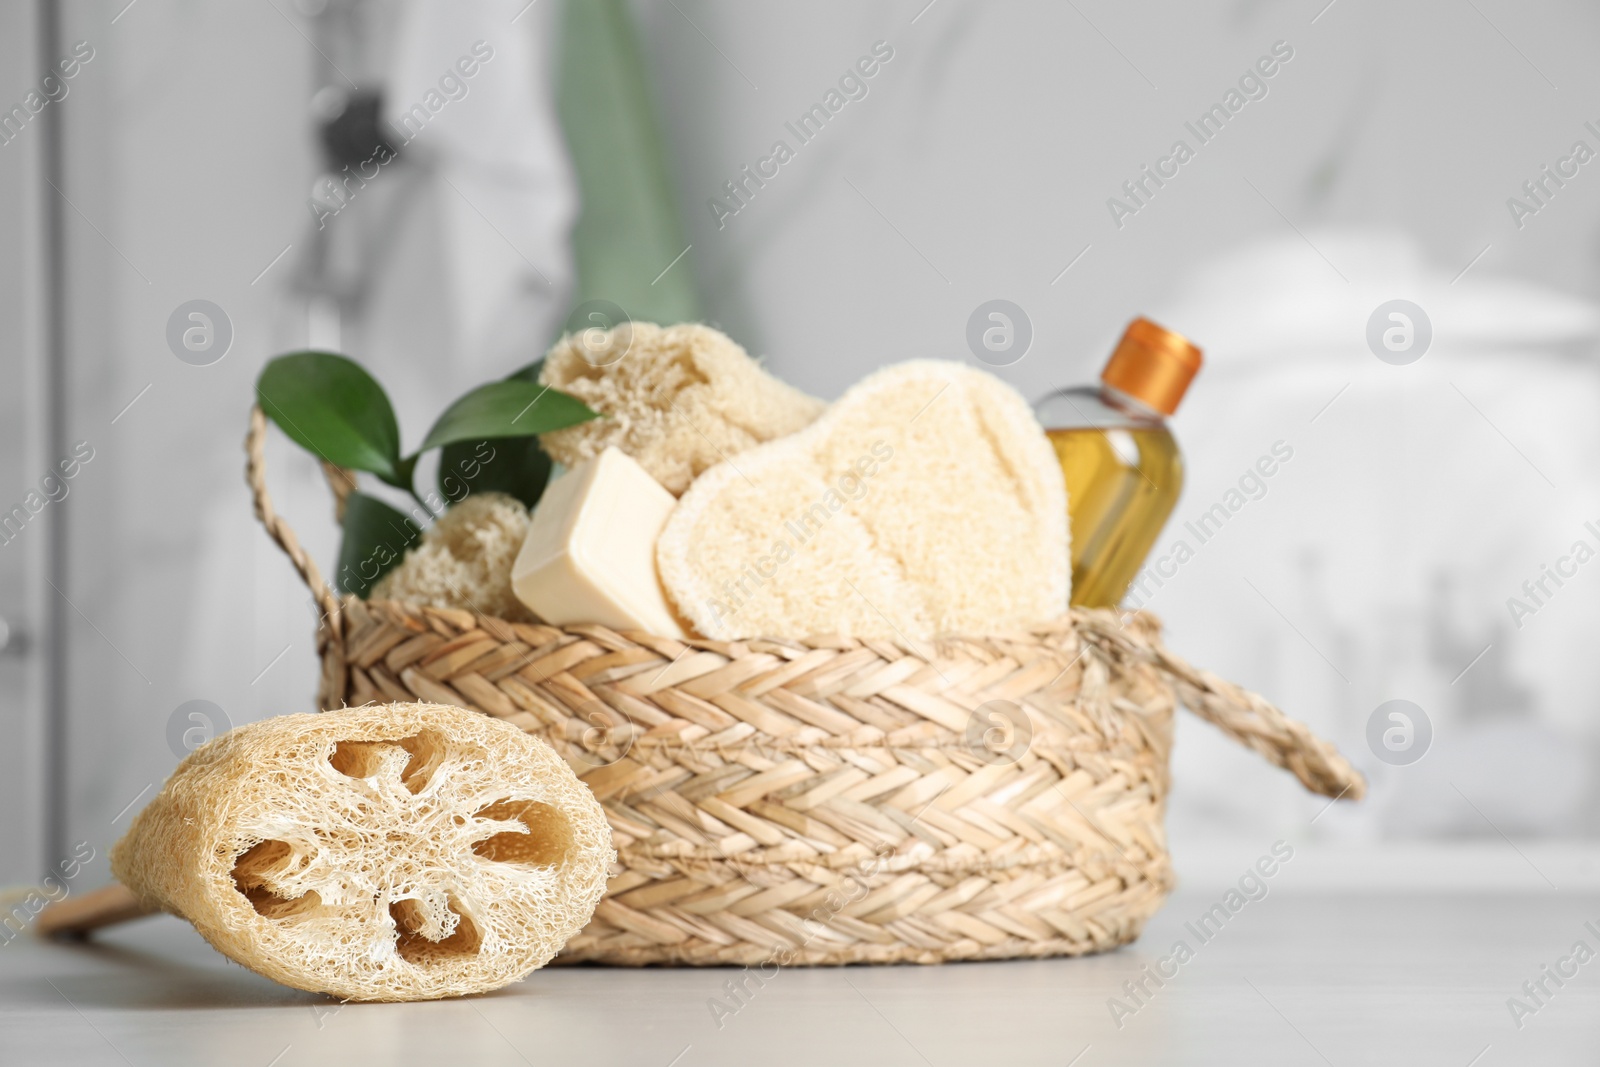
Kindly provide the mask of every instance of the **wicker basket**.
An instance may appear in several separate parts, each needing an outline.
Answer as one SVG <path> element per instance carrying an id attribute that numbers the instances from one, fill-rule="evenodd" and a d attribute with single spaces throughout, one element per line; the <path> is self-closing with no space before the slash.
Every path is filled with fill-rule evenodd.
<path id="1" fill-rule="evenodd" d="M 305 580 L 319 605 L 320 707 L 417 700 L 462 705 L 506 720 L 547 740 L 594 790 L 611 819 L 619 861 L 594 921 L 567 945 L 563 959 L 621 964 L 825 964 L 1055 956 L 1101 952 L 1134 940 L 1174 884 L 1163 828 L 1174 707 L 1177 701 L 1324 795 L 1357 799 L 1366 783 L 1333 747 L 1259 697 L 1188 665 L 1162 648 L 1153 616 L 1084 610 L 1027 631 L 916 644 L 821 635 L 802 641 L 685 641 L 598 626 L 534 626 L 466 612 L 337 597 L 274 508 L 263 481 L 265 418 L 255 410 L 246 444 L 256 514 Z M 353 477 L 332 467 L 326 471 L 340 510 Z"/>

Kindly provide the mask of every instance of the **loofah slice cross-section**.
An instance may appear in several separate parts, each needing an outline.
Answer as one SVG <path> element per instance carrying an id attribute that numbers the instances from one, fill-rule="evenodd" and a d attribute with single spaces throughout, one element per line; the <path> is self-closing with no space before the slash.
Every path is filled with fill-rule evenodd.
<path id="1" fill-rule="evenodd" d="M 283 984 L 353 1000 L 416 1000 L 487 991 L 516 980 L 546 963 L 588 921 L 603 892 L 614 854 L 604 813 L 592 794 L 545 743 L 507 724 L 460 708 L 409 702 L 274 718 L 237 728 L 190 753 L 112 852 L 113 873 L 145 901 L 189 920 L 215 948 L 242 965 Z"/>

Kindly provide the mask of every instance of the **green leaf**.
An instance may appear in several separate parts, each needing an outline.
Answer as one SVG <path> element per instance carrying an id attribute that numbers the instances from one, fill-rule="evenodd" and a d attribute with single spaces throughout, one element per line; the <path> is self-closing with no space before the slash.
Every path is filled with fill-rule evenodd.
<path id="1" fill-rule="evenodd" d="M 542 448 L 536 436 L 454 443 L 444 446 L 440 458 L 438 484 L 441 495 L 453 505 L 469 494 L 483 492 L 501 492 L 511 495 L 530 508 L 538 502 L 548 484 L 553 462 Z"/>
<path id="2" fill-rule="evenodd" d="M 429 432 L 419 452 L 457 442 L 533 435 L 578 424 L 597 417 L 596 413 L 575 398 L 529 381 L 507 380 L 485 384 L 461 397 L 443 413 Z"/>
<path id="3" fill-rule="evenodd" d="M 438 485 L 441 496 L 453 505 L 474 492 L 501 492 L 512 496 L 531 508 L 538 502 L 548 484 L 553 463 L 535 435 L 530 437 L 455 442 L 442 447 L 438 472 Z M 541 358 L 507 376 L 505 380 L 537 383 L 545 361 Z"/>
<path id="4" fill-rule="evenodd" d="M 671 177 L 671 162 L 652 101 L 662 98 L 659 87 L 653 83 L 626 0 L 583 0 L 565 4 L 557 53 L 560 59 L 556 105 L 578 181 L 581 209 L 571 237 L 577 275 L 573 307 L 598 298 L 616 302 L 632 320 L 667 324 L 699 320 L 703 316 L 691 256 L 675 263 L 688 246 Z"/>
<path id="5" fill-rule="evenodd" d="M 376 582 L 402 559 L 407 549 L 421 537 L 420 528 L 411 518 L 381 500 L 353 491 L 347 498 L 336 583 L 344 593 L 366 598 Z"/>
<path id="6" fill-rule="evenodd" d="M 322 459 L 342 467 L 371 472 L 393 486 L 410 489 L 401 469 L 399 428 L 390 401 L 377 381 L 353 360 L 328 352 L 304 351 L 279 356 L 268 362 L 257 381 L 257 399 L 263 410 L 291 439 Z"/>

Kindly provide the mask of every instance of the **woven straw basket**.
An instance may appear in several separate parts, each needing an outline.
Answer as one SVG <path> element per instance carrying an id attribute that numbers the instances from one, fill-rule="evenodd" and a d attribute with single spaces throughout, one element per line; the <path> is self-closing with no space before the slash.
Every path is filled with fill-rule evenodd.
<path id="1" fill-rule="evenodd" d="M 467 612 L 337 597 L 274 508 L 264 483 L 265 418 L 255 410 L 246 444 L 256 515 L 308 584 L 319 607 L 320 706 L 325 709 L 395 700 L 457 704 L 509 721 L 549 742 L 593 790 L 608 812 L 619 858 L 606 897 L 561 958 L 617 964 L 828 964 L 1054 956 L 1101 952 L 1134 940 L 1175 883 L 1162 827 L 1176 701 L 1324 795 L 1357 799 L 1366 783 L 1338 752 L 1260 697 L 1192 667 L 1163 649 L 1152 615 L 1076 610 L 1052 623 L 1013 633 L 913 643 L 819 635 L 802 641 L 685 641 L 593 625 L 533 626 Z M 332 466 L 326 471 L 340 509 L 354 478 Z"/>

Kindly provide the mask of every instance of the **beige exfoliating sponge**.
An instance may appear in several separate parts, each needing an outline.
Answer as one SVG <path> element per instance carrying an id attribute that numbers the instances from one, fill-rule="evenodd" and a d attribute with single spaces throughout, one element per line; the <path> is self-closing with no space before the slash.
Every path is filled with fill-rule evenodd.
<path id="1" fill-rule="evenodd" d="M 707 469 L 758 444 L 799 430 L 821 415 L 823 403 L 766 374 L 737 343 L 713 328 L 693 323 L 664 327 L 647 323 L 629 323 L 607 331 L 591 330 L 565 336 L 546 354 L 540 383 L 576 397 L 606 417 L 541 435 L 541 443 L 553 458 L 569 467 L 595 457 L 609 444 L 631 456 L 675 496 L 683 493 L 693 479 Z"/>
<path id="2" fill-rule="evenodd" d="M 1055 618 L 1067 609 L 1070 590 L 1068 526 L 1064 481 L 1052 448 L 1024 399 L 996 377 L 952 362 L 912 361 L 884 369 L 859 382 L 811 426 L 789 437 L 763 445 L 708 471 L 683 495 L 656 544 L 661 582 L 683 616 L 708 638 L 731 639 L 836 634 L 922 638 L 951 633 L 990 633 Z"/>
<path id="3" fill-rule="evenodd" d="M 521 502 L 504 493 L 474 493 L 451 507 L 423 535 L 421 543 L 413 547 L 399 564 L 376 583 L 370 595 L 376 599 L 393 599 L 423 606 L 471 611 L 514 621 L 531 621 L 531 614 L 511 589 L 512 566 L 529 529 L 529 511 Z"/>
<path id="4" fill-rule="evenodd" d="M 416 1000 L 487 991 L 515 981 L 547 962 L 589 919 L 602 894 L 614 854 L 605 815 L 592 793 L 544 742 L 487 715 L 444 705 L 394 704 L 273 718 L 235 728 L 188 755 L 112 851 L 112 871 L 121 882 L 147 902 L 186 918 L 223 955 L 284 985 L 353 1000 Z"/>

